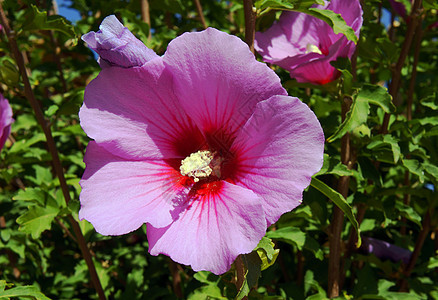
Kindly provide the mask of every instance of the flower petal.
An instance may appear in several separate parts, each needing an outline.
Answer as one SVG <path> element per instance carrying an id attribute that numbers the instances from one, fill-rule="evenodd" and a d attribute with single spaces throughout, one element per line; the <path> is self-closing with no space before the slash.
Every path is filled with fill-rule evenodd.
<path id="1" fill-rule="evenodd" d="M 257 61 L 245 43 L 238 38 L 212 28 L 208 28 L 202 32 L 186 33 L 171 41 L 163 58 L 165 65 L 168 66 L 174 76 L 175 92 L 185 110 L 194 120 L 203 133 L 212 129 L 227 128 L 231 134 L 243 125 L 252 113 L 257 103 L 277 94 L 285 95 L 286 91 L 282 87 L 278 76 L 266 65 Z"/>
<path id="2" fill-rule="evenodd" d="M 322 44 L 326 45 L 330 35 L 334 35 L 333 31 L 328 24 L 321 20 L 304 13 L 284 11 L 280 17 L 279 21 L 275 23 L 265 32 L 256 32 L 255 44 L 255 48 L 263 57 L 264 61 L 273 63 L 286 58 L 307 53 L 307 45 L 314 45 L 318 47 Z"/>
<path id="3" fill-rule="evenodd" d="M 80 196 L 81 206 L 79 213 L 79 218 L 88 220 L 95 227 L 96 231 L 104 235 L 118 235 L 127 233 L 137 229 L 143 224 L 148 222 L 158 227 L 168 226 L 173 220 L 172 212 L 182 190 L 182 186 L 178 185 L 178 180 L 181 176 L 172 168 L 162 161 L 127 161 L 114 155 L 93 141 L 88 145 L 84 160 L 86 164 L 85 172 L 80 182 L 82 189 Z"/>
<path id="4" fill-rule="evenodd" d="M 11 106 L 10 105 L 7 99 L 5 99 L 0 93 L 0 149 L 3 147 L 10 133 L 11 125 L 13 121 L 12 115 L 13 115 Z"/>
<path id="5" fill-rule="evenodd" d="M 259 197 L 249 190 L 223 181 L 221 190 L 216 194 L 197 199 L 193 199 L 187 209 L 180 214 L 179 218 L 166 228 L 157 228 L 148 223 L 147 230 L 149 245 L 149 252 L 153 255 L 164 254 L 169 256 L 175 261 L 187 265 L 191 265 L 194 271 L 208 270 L 218 275 L 226 272 L 239 254 L 252 252 L 266 232 L 266 223 Z"/>
<path id="6" fill-rule="evenodd" d="M 188 118 L 179 104 L 172 90 L 172 76 L 165 71 L 161 59 L 156 59 L 147 63 L 143 67 L 126 69 L 114 67 L 103 69 L 97 78 L 88 85 L 85 91 L 84 103 L 79 113 L 81 124 L 87 135 L 115 155 L 135 160 L 183 157 L 188 154 L 199 149 L 202 137 L 196 128 Z M 190 148 L 181 150 L 181 146 Z"/>
<path id="7" fill-rule="evenodd" d="M 286 96 L 275 96 L 267 100 L 259 103 L 253 115 L 239 133 L 232 147 L 232 152 L 236 153 L 236 159 L 238 171 L 236 183 L 253 191 L 263 199 L 262 203 L 268 225 L 275 223 L 282 214 L 293 209 L 301 203 L 303 190 L 310 184 L 311 178 L 321 167 L 323 162 L 324 134 L 316 117 L 308 107 L 298 99 Z"/>
<path id="8" fill-rule="evenodd" d="M 86 42 L 88 46 L 99 54 L 101 67 L 105 67 L 113 65 L 123 67 L 128 67 L 141 66 L 148 61 L 159 57 L 154 51 L 145 46 L 145 44 L 139 40 L 125 27 L 124 27 L 114 15 L 110 15 L 103 20 L 99 28 L 99 32 L 90 32 L 82 36 L 82 40 Z"/>

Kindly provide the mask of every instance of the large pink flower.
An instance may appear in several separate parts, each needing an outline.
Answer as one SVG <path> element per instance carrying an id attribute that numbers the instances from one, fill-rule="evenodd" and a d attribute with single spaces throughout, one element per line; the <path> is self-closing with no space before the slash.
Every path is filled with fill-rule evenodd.
<path id="1" fill-rule="evenodd" d="M 299 82 L 307 82 L 315 84 L 325 84 L 338 78 L 340 74 L 330 63 L 340 57 L 346 57 L 350 58 L 354 52 L 356 47 L 354 42 L 350 41 L 341 33 L 335 34 L 332 28 L 325 22 L 315 17 L 303 13 L 286 11 L 282 13 L 279 20 L 263 33 L 256 32 L 255 48 L 262 57 L 264 61 L 275 64 L 289 71 L 292 78 L 294 78 Z M 358 38 L 362 23 L 362 11 L 359 0 L 333 0 L 325 6 L 317 6 L 315 7 L 329 9 L 342 16 L 346 22 L 354 31 Z"/>
<path id="2" fill-rule="evenodd" d="M 7 99 L 5 99 L 0 93 L 0 150 L 4 145 L 10 133 L 11 125 L 13 121 L 12 115 L 13 115 L 11 106 L 10 105 Z"/>
<path id="3" fill-rule="evenodd" d="M 86 169 L 82 179 L 80 218 L 90 221 L 99 233 L 106 235 L 118 235 L 128 233 L 147 223 L 149 250 L 152 255 L 165 254 L 177 262 L 192 266 L 195 271 L 208 270 L 218 274 L 225 273 L 239 254 L 251 252 L 265 233 L 267 226 L 277 221 L 280 216 L 300 204 L 303 190 L 308 186 L 312 176 L 322 166 L 324 137 L 318 120 L 308 107 L 298 99 L 287 96 L 274 72 L 265 65 L 256 61 L 249 49 L 240 39 L 211 28 L 197 33 L 186 33 L 173 40 L 162 57 L 157 56 L 133 67 L 117 66 L 111 56 L 133 65 L 141 60 L 130 51 L 124 52 L 124 48 L 111 50 L 118 51 L 118 55 L 107 55 L 108 64 L 86 88 L 84 104 L 80 111 L 81 126 L 93 140 L 89 143 L 85 157 Z M 109 28 L 119 28 L 116 17 L 109 17 L 103 22 L 100 33 L 92 33 L 96 40 Z"/>

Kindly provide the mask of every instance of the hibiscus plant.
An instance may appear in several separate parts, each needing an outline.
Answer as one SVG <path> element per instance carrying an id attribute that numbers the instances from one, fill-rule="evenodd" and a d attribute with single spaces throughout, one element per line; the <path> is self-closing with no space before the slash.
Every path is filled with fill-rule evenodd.
<path id="1" fill-rule="evenodd" d="M 438 216 L 437 211 L 438 157 L 437 2 L 432 0 L 230 0 L 95 0 L 0 0 L 0 299 L 438 299 Z"/>

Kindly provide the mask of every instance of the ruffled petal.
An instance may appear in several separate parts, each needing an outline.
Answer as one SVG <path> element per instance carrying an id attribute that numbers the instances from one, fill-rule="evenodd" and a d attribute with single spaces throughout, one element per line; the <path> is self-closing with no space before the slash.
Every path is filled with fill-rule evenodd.
<path id="1" fill-rule="evenodd" d="M 264 33 L 256 33 L 256 39 L 255 48 L 263 57 L 264 61 L 273 63 L 289 71 L 291 76 L 300 82 L 308 82 L 316 84 L 325 84 L 338 78 L 340 74 L 337 70 L 330 65 L 330 61 L 334 61 L 339 57 L 347 57 L 351 58 L 356 48 L 355 44 L 347 39 L 342 33 L 335 34 L 332 28 L 327 24 L 319 19 L 304 13 L 296 12 L 283 12 L 278 22 Z M 362 11 L 359 0 L 334 0 L 323 6 L 316 6 L 316 7 L 330 10 L 342 15 L 348 25 L 350 25 L 358 38 L 362 22 Z M 312 53 L 313 49 L 318 49 L 318 53 Z"/>
<path id="2" fill-rule="evenodd" d="M 103 69 L 97 78 L 86 87 L 84 103 L 79 113 L 81 124 L 87 135 L 115 155 L 134 160 L 184 157 L 188 154 L 199 149 L 202 136 L 186 115 L 175 96 L 172 87 L 172 76 L 165 71 L 161 59 L 156 59 L 147 63 L 143 67 L 126 69 L 114 67 Z"/>
<path id="3" fill-rule="evenodd" d="M 363 12 L 361 5 L 359 0 L 337 0 L 335 1 L 331 1 L 327 7 L 327 9 L 331 10 L 336 13 L 341 15 L 345 21 L 347 25 L 351 27 L 355 32 L 356 36 L 359 37 L 359 35 L 363 20 L 362 16 Z"/>
<path id="4" fill-rule="evenodd" d="M 174 84 L 175 92 L 188 115 L 193 118 L 200 129 L 204 132 L 216 129 L 226 128 L 232 134 L 245 123 L 254 110 L 256 103 L 277 94 L 286 95 L 278 77 L 271 69 L 264 64 L 257 61 L 245 43 L 238 38 L 212 28 L 209 28 L 201 32 L 184 34 L 170 42 L 167 51 L 163 57 L 164 62 L 174 76 Z"/>
<path id="5" fill-rule="evenodd" d="M 220 191 L 216 194 L 193 200 L 188 206 L 172 224 L 164 228 L 157 228 L 148 224 L 147 233 L 149 244 L 149 252 L 153 255 L 164 254 L 169 256 L 176 262 L 191 266 L 194 271 L 208 270 L 216 274 L 221 274 L 229 270 L 230 266 L 239 254 L 248 253 L 252 251 L 266 232 L 266 223 L 259 197 L 249 190 L 223 181 Z"/>
<path id="6" fill-rule="evenodd" d="M 127 233 L 135 230 L 147 222 L 159 227 L 167 226 L 173 221 L 175 213 L 179 210 L 175 206 L 178 202 L 184 189 L 179 183 L 181 175 L 177 172 L 164 161 L 128 161 L 114 155 L 93 141 L 88 145 L 84 160 L 86 164 L 85 172 L 80 183 L 82 190 L 80 196 L 81 208 L 79 212 L 79 218 L 88 220 L 95 227 L 96 231 L 104 235 L 118 235 Z"/>
<path id="7" fill-rule="evenodd" d="M 141 66 L 148 61 L 159 57 L 154 51 L 145 46 L 145 44 L 139 40 L 125 27 L 124 27 L 114 15 L 110 15 L 103 20 L 99 28 L 99 32 L 90 32 L 82 36 L 82 40 L 86 42 L 88 46 L 99 54 L 100 58 L 100 64 L 102 68 L 113 65 L 123 67 L 128 67 Z"/>
<path id="8" fill-rule="evenodd" d="M 316 117 L 308 107 L 298 99 L 286 96 L 275 96 L 267 100 L 259 103 L 253 115 L 242 129 L 232 147 L 232 152 L 236 154 L 237 169 L 236 184 L 250 189 L 263 199 L 262 203 L 268 225 L 275 223 L 282 214 L 293 209 L 301 203 L 303 190 L 310 184 L 311 178 L 321 168 L 323 161 L 324 135 L 321 127 Z"/>
<path id="9" fill-rule="evenodd" d="M 11 106 L 10 105 L 7 99 L 5 99 L 0 93 L 0 149 L 3 147 L 10 133 L 11 125 L 13 121 L 12 115 L 13 115 Z"/>

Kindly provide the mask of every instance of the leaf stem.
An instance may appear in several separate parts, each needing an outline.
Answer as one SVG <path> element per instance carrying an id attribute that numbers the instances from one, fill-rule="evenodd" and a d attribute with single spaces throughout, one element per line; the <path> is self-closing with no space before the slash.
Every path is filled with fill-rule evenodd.
<path id="1" fill-rule="evenodd" d="M 253 1 L 251 0 L 243 0 L 244 7 L 245 27 L 245 41 L 249 47 L 251 51 L 251 52 L 255 54 L 254 46 L 255 34 L 255 26 L 256 16 L 254 11 L 253 10 Z"/>
<path id="2" fill-rule="evenodd" d="M 31 87 L 28 76 L 23 57 L 19 50 L 18 45 L 15 39 L 15 33 L 11 30 L 2 5 L 0 5 L 0 22 L 4 28 L 6 34 L 8 38 L 10 46 L 16 61 L 23 80 L 25 95 L 34 110 L 36 118 L 42 128 L 46 138 L 48 149 L 52 157 L 52 160 L 55 171 L 60 182 L 60 185 L 67 205 L 70 200 L 70 196 L 68 188 L 54 139 L 53 138 L 49 124 L 45 119 L 43 113 Z M 92 281 L 100 299 L 106 299 L 97 274 L 91 255 L 81 231 L 79 225 L 70 214 L 69 218 L 75 234 L 77 238 L 79 247 L 86 262 L 91 276 Z M 4 3 L 0 0 L 0 4 Z"/>
<path id="3" fill-rule="evenodd" d="M 329 243 L 330 251 L 329 256 L 328 279 L 328 295 L 330 299 L 339 296 L 340 288 L 340 282 L 342 271 L 340 267 L 341 265 L 340 261 L 341 253 L 341 235 L 344 219 L 344 215 L 342 211 L 338 206 L 334 205 L 333 208 L 333 214 L 329 236 Z M 349 168 L 351 168 L 350 157 L 350 136 L 347 132 L 341 139 L 341 162 Z M 350 176 L 343 176 L 339 178 L 337 190 L 346 199 L 348 195 Z M 344 97 L 342 104 L 342 121 L 344 121 L 347 113 L 349 111 L 351 104 L 351 97 Z"/>
<path id="4" fill-rule="evenodd" d="M 181 285 L 181 277 L 179 272 L 178 265 L 177 263 L 170 259 L 169 260 L 169 268 L 172 275 L 172 283 L 173 291 L 175 295 L 178 299 L 182 299 L 183 297 L 183 295 Z"/>
<path id="5" fill-rule="evenodd" d="M 151 38 L 151 25 L 150 14 L 149 1 L 147 0 L 141 0 L 141 9 L 142 21 L 148 24 L 148 40 L 152 39 Z"/>
<path id="6" fill-rule="evenodd" d="M 401 71 L 403 67 L 411 46 L 413 38 L 421 12 L 420 7 L 421 9 L 422 0 L 414 0 L 411 13 L 405 40 L 404 41 L 402 47 L 401 52 L 392 75 L 392 80 L 389 87 L 389 94 L 395 99 L 397 95 L 399 88 L 401 80 Z M 388 131 L 388 128 L 390 116 L 387 112 L 384 117 L 381 129 L 381 133 L 385 135 Z"/>
<path id="7" fill-rule="evenodd" d="M 207 27 L 207 25 L 204 17 L 203 10 L 201 5 L 200 0 L 194 0 L 198 14 L 199 14 L 200 20 L 203 27 L 205 30 Z"/>

